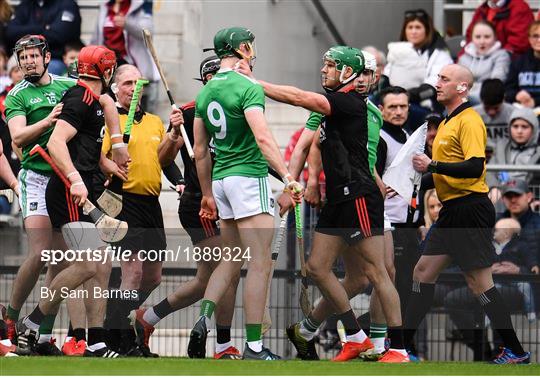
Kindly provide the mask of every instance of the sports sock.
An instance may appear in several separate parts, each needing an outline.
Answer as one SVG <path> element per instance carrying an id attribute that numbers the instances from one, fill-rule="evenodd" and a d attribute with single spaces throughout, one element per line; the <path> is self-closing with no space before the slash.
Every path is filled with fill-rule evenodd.
<path id="1" fill-rule="evenodd" d="M 83 328 L 77 328 L 72 331 L 77 342 L 82 340 L 86 340 L 86 330 Z"/>
<path id="2" fill-rule="evenodd" d="M 35 331 L 39 331 L 39 327 L 45 316 L 41 310 L 40 309 L 38 304 L 24 322 L 26 326 Z"/>
<path id="3" fill-rule="evenodd" d="M 206 316 L 209 320 L 212 316 L 216 306 L 214 302 L 206 299 L 203 299 L 201 305 L 200 312 L 200 316 Z"/>
<path id="4" fill-rule="evenodd" d="M 390 349 L 400 350 L 404 350 L 403 335 L 403 328 L 402 326 L 399 326 L 395 327 L 388 327 L 388 336 L 390 340 Z"/>
<path id="5" fill-rule="evenodd" d="M 153 325 L 157 324 L 160 320 L 164 318 L 174 311 L 167 298 L 166 298 L 160 302 L 156 305 L 146 310 L 143 316 L 143 319 L 150 324 Z"/>
<path id="6" fill-rule="evenodd" d="M 299 332 L 302 337 L 309 341 L 313 338 L 317 330 L 321 323 L 319 322 L 310 315 L 309 314 L 307 318 L 303 319 L 300 323 L 300 327 Z"/>
<path id="7" fill-rule="evenodd" d="M 216 339 L 217 343 L 222 344 L 223 344 L 227 343 L 231 341 L 231 326 L 229 325 L 222 325 L 216 324 L 216 334 L 217 332 Z"/>
<path id="8" fill-rule="evenodd" d="M 39 333 L 40 335 L 39 339 L 39 343 L 48 342 L 52 336 L 52 331 L 54 327 L 55 317 L 56 319 L 56 314 L 52 314 L 50 315 L 45 315 L 41 323 L 40 322 Z M 47 335 L 49 339 L 45 340 L 45 338 Z"/>
<path id="9" fill-rule="evenodd" d="M 100 327 L 92 327 L 88 329 L 88 346 L 91 350 L 95 351 L 95 350 L 103 348 L 106 345 L 104 341 L 105 339 L 105 332 L 104 328 Z M 100 345 L 103 344 L 103 346 Z"/>
<path id="10" fill-rule="evenodd" d="M 247 342 L 250 349 L 257 353 L 262 351 L 262 324 L 246 324 L 246 328 Z"/>
<path id="11" fill-rule="evenodd" d="M 151 291 L 146 291 L 138 290 L 138 295 L 137 308 L 140 308 L 142 305 L 150 295 L 151 293 Z"/>
<path id="12" fill-rule="evenodd" d="M 228 348 L 232 346 L 232 342 L 230 341 L 229 341 L 225 343 L 220 343 L 216 342 L 216 346 L 215 349 L 216 353 L 220 353 L 228 349 Z"/>
<path id="13" fill-rule="evenodd" d="M 433 301 L 435 286 L 435 284 L 429 283 L 421 283 L 417 281 L 413 281 L 412 290 L 407 307 L 404 320 L 403 331 L 403 340 L 405 348 L 411 349 L 414 335 L 418 327 L 431 307 Z"/>
<path id="14" fill-rule="evenodd" d="M 7 312 L 7 316 L 9 319 L 14 321 L 18 321 L 20 313 L 20 309 L 18 310 L 15 309 L 8 305 Z"/>
<path id="15" fill-rule="evenodd" d="M 346 312 L 338 315 L 338 319 L 342 322 L 344 328 L 347 341 L 359 342 L 363 342 L 367 337 L 363 331 L 360 328 L 357 321 L 353 311 L 351 309 Z"/>
<path id="16" fill-rule="evenodd" d="M 486 291 L 479 296 L 478 299 L 484 310 L 484 311 L 491 321 L 493 329 L 497 331 L 503 341 L 505 347 L 509 348 L 515 355 L 522 355 L 525 353 L 518 339 L 512 324 L 509 311 L 496 287 L 493 287 Z"/>

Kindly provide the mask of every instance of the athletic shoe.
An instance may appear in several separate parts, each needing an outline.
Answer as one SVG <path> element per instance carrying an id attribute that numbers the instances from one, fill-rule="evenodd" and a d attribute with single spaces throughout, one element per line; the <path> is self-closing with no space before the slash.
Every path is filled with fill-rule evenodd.
<path id="1" fill-rule="evenodd" d="M 401 353 L 395 350 L 390 349 L 385 353 L 384 354 L 382 358 L 378 360 L 378 362 L 383 363 L 406 363 L 411 362 L 409 358 L 408 354 L 404 355 Z"/>
<path id="2" fill-rule="evenodd" d="M 148 346 L 143 344 L 144 345 L 138 345 L 139 351 L 140 349 L 144 357 L 151 358 L 157 358 L 160 356 L 156 353 L 151 352 L 149 347 Z"/>
<path id="3" fill-rule="evenodd" d="M 33 348 L 34 352 L 41 356 L 62 356 L 63 354 L 61 350 L 57 347 L 55 343 L 57 341 L 53 338 L 51 338 L 49 342 L 40 343 L 36 343 Z"/>
<path id="4" fill-rule="evenodd" d="M 190 334 L 190 339 L 188 345 L 188 356 L 191 358 L 205 358 L 206 354 L 206 342 L 208 331 L 206 326 L 205 317 L 201 316 L 194 326 Z"/>
<path id="5" fill-rule="evenodd" d="M 8 318 L 5 318 L 4 320 L 6 328 L 6 336 L 13 344 L 17 344 L 17 338 L 16 321 L 12 320 Z"/>
<path id="6" fill-rule="evenodd" d="M 135 310 L 132 310 L 129 315 L 130 323 L 134 330 L 137 337 L 137 341 L 144 345 L 149 346 L 149 337 L 154 333 L 155 328 L 144 320 L 143 316 L 146 310 L 144 309 L 139 309 Z"/>
<path id="7" fill-rule="evenodd" d="M 263 347 L 261 351 L 262 352 L 256 352 L 250 349 L 247 343 L 246 342 L 242 359 L 247 360 L 281 360 L 281 357 L 277 355 L 272 353 L 268 348 Z"/>
<path id="8" fill-rule="evenodd" d="M 382 357 L 385 352 L 386 351 L 378 352 L 375 348 L 371 348 L 366 351 L 361 353 L 360 352 L 359 358 L 363 360 L 364 361 L 377 361 Z"/>
<path id="9" fill-rule="evenodd" d="M 363 343 L 349 341 L 342 344 L 342 349 L 337 356 L 332 359 L 332 361 L 337 362 L 344 362 L 353 359 L 358 358 L 359 354 L 370 349 L 374 348 L 373 344 L 369 338 L 366 338 Z"/>
<path id="10" fill-rule="evenodd" d="M 315 341 L 312 339 L 307 341 L 300 333 L 300 323 L 296 323 L 287 327 L 286 332 L 288 338 L 297 350 L 297 358 L 304 360 L 319 360 L 319 357 L 315 348 Z"/>
<path id="11" fill-rule="evenodd" d="M 231 346 L 219 353 L 215 353 L 214 355 L 214 359 L 228 359 L 237 360 L 242 359 L 242 355 L 238 350 L 238 349 L 233 346 Z"/>
<path id="12" fill-rule="evenodd" d="M 65 342 L 62 347 L 62 353 L 67 356 L 81 356 L 83 355 L 86 348 L 86 342 L 83 340 L 79 340 L 78 343 L 74 337 L 72 337 L 69 341 Z"/>
<path id="13" fill-rule="evenodd" d="M 16 330 L 17 334 L 18 346 L 23 349 L 32 350 L 38 338 L 38 332 L 31 329 L 27 327 L 24 323 L 25 318 L 19 320 L 16 324 Z"/>
<path id="14" fill-rule="evenodd" d="M 530 364 L 530 352 L 526 352 L 520 356 L 515 355 L 510 349 L 506 348 L 501 348 L 501 352 L 496 358 L 491 361 L 491 363 L 496 364 Z"/>
<path id="15" fill-rule="evenodd" d="M 415 354 L 414 354 L 409 350 L 407 350 L 407 351 L 409 358 L 410 362 L 417 363 L 421 362 L 420 358 Z"/>
<path id="16" fill-rule="evenodd" d="M 111 350 L 106 346 L 102 348 L 94 351 L 92 351 L 87 348 L 84 352 L 83 356 L 86 357 L 110 358 L 117 358 L 121 356 L 117 353 Z"/>
<path id="17" fill-rule="evenodd" d="M 9 357 L 19 356 L 30 355 L 30 351 L 27 349 L 22 349 L 18 347 L 10 342 L 9 346 L 5 345 L 2 343 L 0 343 L 0 356 L 4 356 Z M 9 338 L 4 340 L 9 341 Z"/>

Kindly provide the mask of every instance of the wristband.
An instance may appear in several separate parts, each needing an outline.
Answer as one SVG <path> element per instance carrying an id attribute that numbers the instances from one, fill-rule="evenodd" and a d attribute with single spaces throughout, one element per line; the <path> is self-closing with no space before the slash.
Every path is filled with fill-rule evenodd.
<path id="1" fill-rule="evenodd" d="M 120 138 L 123 138 L 122 134 L 113 134 L 111 135 L 111 139 L 114 138 L 118 138 L 116 137 Z"/>
<path id="2" fill-rule="evenodd" d="M 435 173 L 437 172 L 438 161 L 432 160 L 428 166 L 427 168 L 428 172 Z"/>
<path id="3" fill-rule="evenodd" d="M 123 143 L 116 143 L 112 144 L 112 147 L 111 147 L 113 150 L 118 149 L 125 147 L 125 144 Z"/>
<path id="4" fill-rule="evenodd" d="M 71 176 L 79 174 L 79 172 L 77 171 L 73 171 L 66 175 L 66 179 L 67 178 L 69 179 Z"/>
<path id="5" fill-rule="evenodd" d="M 83 181 L 78 181 L 76 182 L 71 184 L 72 188 L 74 186 L 83 186 L 85 185 Z"/>
<path id="6" fill-rule="evenodd" d="M 283 183 L 284 181 L 285 186 L 289 185 L 289 184 L 291 180 L 288 179 L 288 177 L 291 177 L 292 179 L 292 175 L 289 173 L 285 175 L 282 179 Z"/>

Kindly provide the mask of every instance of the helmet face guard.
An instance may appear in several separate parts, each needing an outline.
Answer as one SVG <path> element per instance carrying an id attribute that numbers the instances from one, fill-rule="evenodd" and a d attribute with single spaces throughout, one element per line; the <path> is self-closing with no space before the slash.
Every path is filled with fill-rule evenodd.
<path id="1" fill-rule="evenodd" d="M 340 85 L 336 88 L 330 90 L 336 91 L 338 90 L 358 76 L 364 69 L 365 61 L 361 51 L 355 48 L 344 46 L 333 46 L 323 56 L 323 60 L 335 62 L 337 71 L 340 71 L 339 81 Z M 352 74 L 347 78 L 344 77 L 348 66 L 352 69 Z"/>
<path id="2" fill-rule="evenodd" d="M 224 58 L 230 56 L 235 56 L 241 59 L 247 60 L 251 67 L 254 65 L 256 57 L 256 48 L 254 43 L 255 37 L 253 33 L 249 29 L 241 27 L 233 27 L 224 29 L 217 32 L 214 38 L 214 51 L 219 58 Z M 241 51 L 241 44 L 243 44 L 248 52 L 247 54 Z"/>
<path id="3" fill-rule="evenodd" d="M 103 46 L 90 45 L 83 48 L 79 54 L 77 64 L 77 69 L 79 77 L 82 78 L 97 79 L 102 81 L 102 92 L 105 93 L 110 84 L 116 68 L 116 57 L 114 52 Z M 108 71 L 110 72 L 108 79 L 103 75 Z"/>
<path id="4" fill-rule="evenodd" d="M 21 69 L 23 71 L 25 80 L 34 83 L 38 82 L 43 76 L 47 70 L 49 62 L 45 62 L 46 55 L 49 51 L 49 47 L 47 41 L 44 36 L 40 35 L 26 35 L 18 40 L 15 45 L 13 52 L 18 65 Z M 20 58 L 20 54 L 29 49 L 33 49 L 36 48 L 40 50 L 43 61 L 43 66 L 44 68 L 42 73 L 26 73 L 21 63 Z"/>
<path id="5" fill-rule="evenodd" d="M 378 80 L 376 70 L 377 72 L 377 64 L 376 59 L 374 55 L 366 51 L 361 50 L 365 60 L 365 66 L 363 71 L 359 75 L 359 81 L 357 82 L 356 89 L 358 92 L 367 95 L 372 91 Z"/>

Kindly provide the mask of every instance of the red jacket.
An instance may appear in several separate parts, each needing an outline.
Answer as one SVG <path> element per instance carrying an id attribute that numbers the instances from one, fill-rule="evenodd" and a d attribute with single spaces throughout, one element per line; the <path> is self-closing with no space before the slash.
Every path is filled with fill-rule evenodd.
<path id="1" fill-rule="evenodd" d="M 477 21 L 484 20 L 490 20 L 495 26 L 497 39 L 501 42 L 502 47 L 513 54 L 518 55 L 524 53 L 530 46 L 528 40 L 528 28 L 534 19 L 533 13 L 527 2 L 523 0 L 507 0 L 507 3 L 501 8 L 492 9 L 488 6 L 486 1 L 476 9 L 472 19 L 466 31 L 466 36 L 467 42 L 471 41 L 472 28 Z"/>

